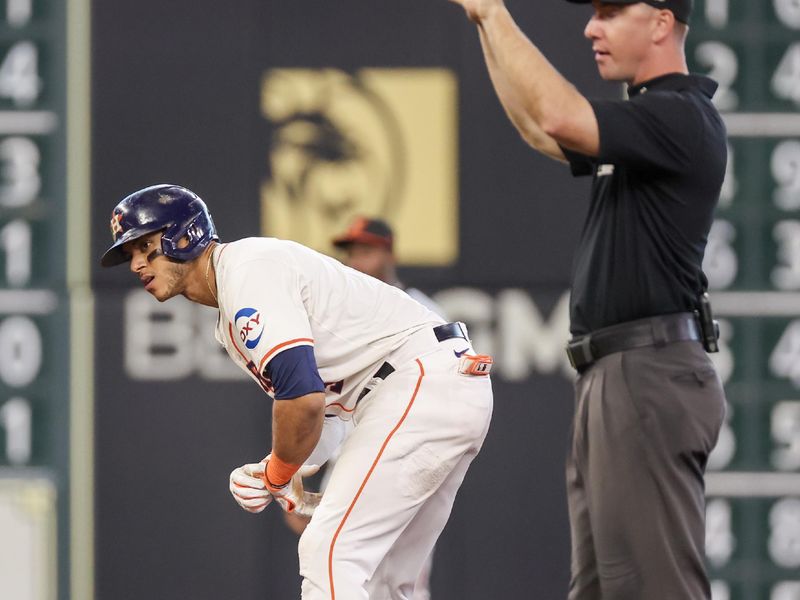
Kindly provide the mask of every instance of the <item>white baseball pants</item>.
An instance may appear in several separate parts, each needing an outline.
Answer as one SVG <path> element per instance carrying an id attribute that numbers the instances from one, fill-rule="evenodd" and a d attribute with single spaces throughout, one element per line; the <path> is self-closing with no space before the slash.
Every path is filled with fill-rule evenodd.
<path id="1" fill-rule="evenodd" d="M 457 352 L 471 347 L 461 337 L 438 343 L 429 331 L 417 333 L 405 346 L 386 359 L 397 369 L 361 400 L 354 413 L 355 428 L 345 442 L 321 502 L 298 544 L 303 600 L 411 600 L 416 579 L 448 519 L 457 492 L 472 461 L 480 449 L 488 429 L 492 411 L 492 392 L 489 378 L 459 374 Z"/>

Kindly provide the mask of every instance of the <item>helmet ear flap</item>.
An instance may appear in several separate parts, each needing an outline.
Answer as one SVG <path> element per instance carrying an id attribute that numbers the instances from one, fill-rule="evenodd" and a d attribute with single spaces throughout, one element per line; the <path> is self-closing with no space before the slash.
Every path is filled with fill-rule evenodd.
<path id="1" fill-rule="evenodd" d="M 198 257 L 208 245 L 212 241 L 218 240 L 212 220 L 208 213 L 201 212 L 186 222 L 172 224 L 163 234 L 161 243 L 164 254 L 169 257 L 179 261 L 188 261 Z M 185 244 L 181 243 L 185 240 Z"/>

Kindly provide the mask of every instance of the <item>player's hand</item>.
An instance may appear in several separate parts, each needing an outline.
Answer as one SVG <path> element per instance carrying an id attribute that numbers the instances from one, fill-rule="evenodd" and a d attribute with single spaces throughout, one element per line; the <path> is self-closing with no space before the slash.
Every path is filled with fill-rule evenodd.
<path id="1" fill-rule="evenodd" d="M 475 23 L 479 24 L 490 15 L 493 10 L 504 7 L 503 0 L 449 0 L 452 2 L 458 4 L 463 7 L 469 19 Z"/>
<path id="2" fill-rule="evenodd" d="M 319 505 L 322 495 L 318 493 L 308 492 L 304 490 L 302 478 L 315 474 L 319 469 L 319 465 L 303 465 L 292 477 L 290 481 L 282 486 L 274 486 L 266 479 L 266 474 L 262 475 L 263 483 L 277 502 L 286 512 L 308 517 L 312 516 L 315 508 Z"/>
<path id="3" fill-rule="evenodd" d="M 229 488 L 236 502 L 245 510 L 252 513 L 261 513 L 273 499 L 262 478 L 266 467 L 266 458 L 264 462 L 253 464 L 246 464 L 235 469 L 231 472 L 229 480 Z"/>

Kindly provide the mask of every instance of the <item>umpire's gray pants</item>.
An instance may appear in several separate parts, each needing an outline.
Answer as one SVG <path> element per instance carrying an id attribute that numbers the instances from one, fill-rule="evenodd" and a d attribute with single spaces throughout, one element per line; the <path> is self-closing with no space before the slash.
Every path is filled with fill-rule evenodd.
<path id="1" fill-rule="evenodd" d="M 704 471 L 708 456 L 714 446 L 725 414 L 725 399 L 722 385 L 708 356 L 698 342 L 677 342 L 658 347 L 639 348 L 602 357 L 576 380 L 576 409 L 571 450 L 567 465 L 567 486 L 572 542 L 572 558 L 569 600 L 698 600 L 711 598 L 704 562 Z"/>

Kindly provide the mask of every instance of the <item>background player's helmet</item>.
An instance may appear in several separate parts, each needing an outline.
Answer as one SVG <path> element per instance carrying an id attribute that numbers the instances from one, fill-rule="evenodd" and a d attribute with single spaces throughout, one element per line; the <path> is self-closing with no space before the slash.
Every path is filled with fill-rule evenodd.
<path id="1" fill-rule="evenodd" d="M 113 210 L 110 224 L 114 243 L 104 254 L 101 259 L 101 266 L 108 267 L 121 264 L 130 260 L 122 251 L 123 244 L 147 234 L 163 230 L 161 242 L 163 255 L 178 261 L 188 261 L 198 257 L 211 242 L 219 240 L 211 215 L 202 199 L 191 191 L 181 186 L 165 184 L 148 187 L 137 191 L 123 199 Z M 179 242 L 184 237 L 189 243 L 184 247 L 179 247 Z"/>

